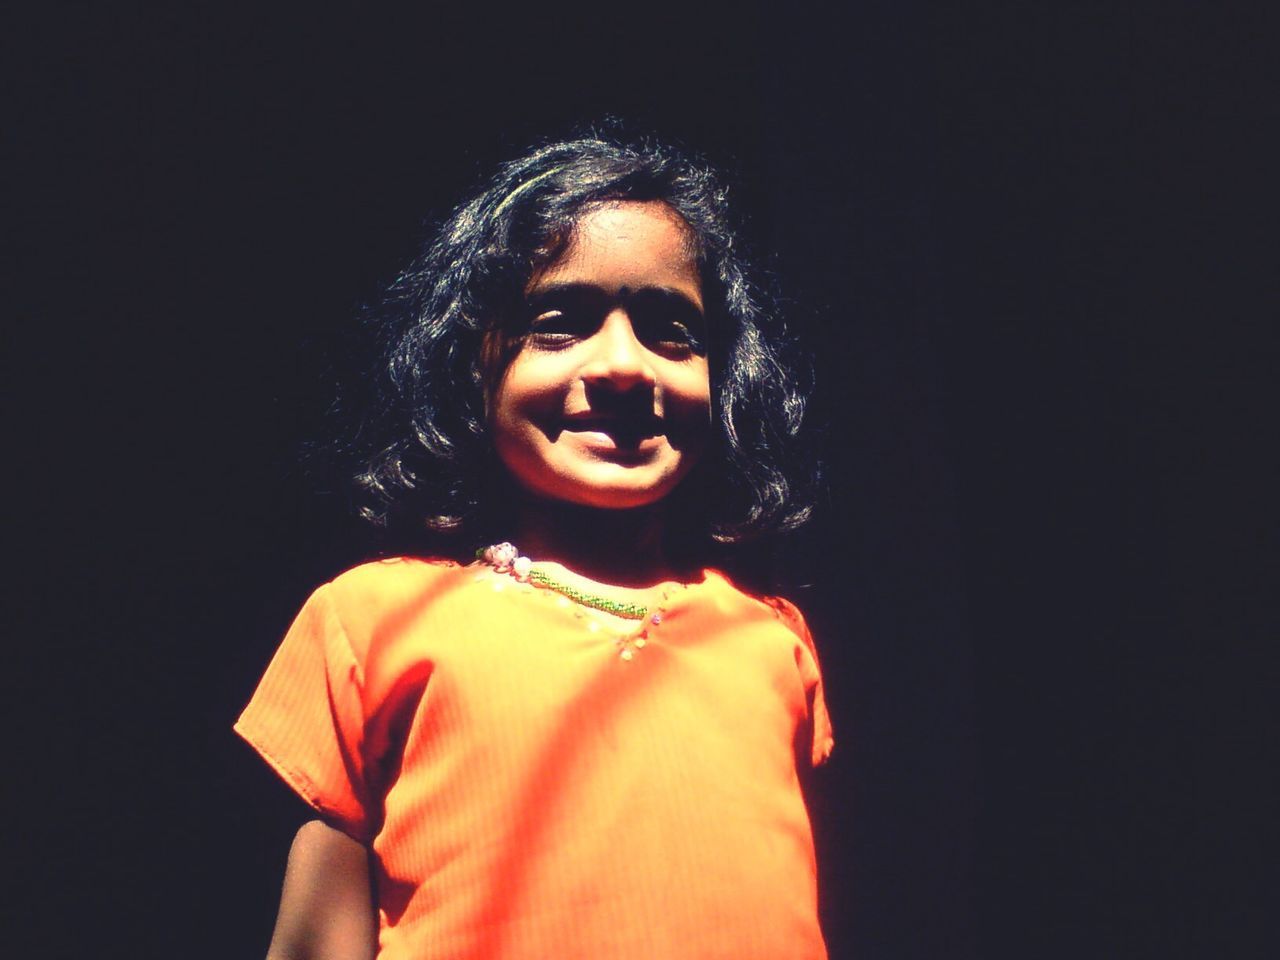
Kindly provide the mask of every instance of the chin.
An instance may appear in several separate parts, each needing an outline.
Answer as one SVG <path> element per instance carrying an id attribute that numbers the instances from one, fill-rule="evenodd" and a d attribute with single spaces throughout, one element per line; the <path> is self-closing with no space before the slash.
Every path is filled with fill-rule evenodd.
<path id="1" fill-rule="evenodd" d="M 669 494 L 667 490 L 656 491 L 647 488 L 642 490 L 626 489 L 606 489 L 594 488 L 587 490 L 567 487 L 543 491 L 543 495 L 558 501 L 592 509 L 625 511 L 646 508 L 661 502 Z"/>
<path id="2" fill-rule="evenodd" d="M 616 478 L 589 480 L 582 478 L 562 478 L 549 484 L 543 484 L 533 492 L 550 499 L 599 510 L 634 510 L 652 506 L 666 499 L 678 485 L 681 478 L 665 475 L 656 479 L 648 477 Z"/>

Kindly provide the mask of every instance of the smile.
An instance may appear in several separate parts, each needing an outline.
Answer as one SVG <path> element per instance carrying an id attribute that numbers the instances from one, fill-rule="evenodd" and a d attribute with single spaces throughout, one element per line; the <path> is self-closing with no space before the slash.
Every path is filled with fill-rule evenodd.
<path id="1" fill-rule="evenodd" d="M 603 435 L 621 444 L 631 445 L 645 439 L 657 437 L 665 434 L 665 426 L 660 418 L 649 416 L 643 417 L 570 417 L 563 422 L 563 430 L 574 433 Z"/>

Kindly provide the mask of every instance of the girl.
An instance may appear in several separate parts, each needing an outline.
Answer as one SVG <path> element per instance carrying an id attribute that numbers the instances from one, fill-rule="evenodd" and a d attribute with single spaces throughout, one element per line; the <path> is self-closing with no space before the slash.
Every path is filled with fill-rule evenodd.
<path id="1" fill-rule="evenodd" d="M 323 817 L 295 840 L 272 954 L 373 956 L 381 958 L 818 958 L 826 955 L 817 920 L 814 852 L 797 767 L 824 760 L 832 745 L 815 652 L 801 616 L 787 601 L 750 596 L 708 564 L 712 557 L 801 523 L 808 512 L 788 469 L 804 403 L 767 334 L 772 324 L 738 257 L 721 186 L 713 174 L 665 147 L 585 139 L 548 145 L 506 166 L 481 194 L 457 210 L 374 312 L 387 352 L 375 415 L 360 433 L 366 452 L 358 477 L 367 517 L 391 532 L 419 534 L 433 558 L 407 556 L 361 565 L 317 590 L 302 609 L 235 728 Z"/>

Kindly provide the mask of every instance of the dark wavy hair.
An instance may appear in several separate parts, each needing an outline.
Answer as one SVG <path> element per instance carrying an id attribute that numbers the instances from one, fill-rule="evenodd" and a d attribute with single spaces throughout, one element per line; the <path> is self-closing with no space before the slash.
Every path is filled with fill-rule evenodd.
<path id="1" fill-rule="evenodd" d="M 356 459 L 356 493 L 360 513 L 398 541 L 433 543 L 483 540 L 502 533 L 495 518 L 504 500 L 498 488 L 504 479 L 487 435 L 484 392 L 492 380 L 492 335 L 524 315 L 524 291 L 534 272 L 565 250 L 577 221 L 592 207 L 618 201 L 661 201 L 676 211 L 689 227 L 704 289 L 715 431 L 703 460 L 672 497 L 683 502 L 682 524 L 692 523 L 704 543 L 739 544 L 794 528 L 808 519 L 811 471 L 798 443 L 806 392 L 771 297 L 751 279 L 730 220 L 726 188 L 714 171 L 669 146 L 655 142 L 629 143 L 594 135 L 546 144 L 505 165 L 478 195 L 455 210 L 409 265 L 363 313 L 381 353 L 365 415 L 346 446 Z"/>

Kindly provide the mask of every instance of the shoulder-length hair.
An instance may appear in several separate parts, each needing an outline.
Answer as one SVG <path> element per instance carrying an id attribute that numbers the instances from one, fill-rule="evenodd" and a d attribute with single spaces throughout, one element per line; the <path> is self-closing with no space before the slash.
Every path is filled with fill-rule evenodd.
<path id="1" fill-rule="evenodd" d="M 348 447 L 358 460 L 355 481 L 360 513 L 398 541 L 475 542 L 498 533 L 493 520 L 501 505 L 493 477 L 502 475 L 488 437 L 485 410 L 487 336 L 524 313 L 524 291 L 534 272 L 565 250 L 579 217 L 597 205 L 620 201 L 661 201 L 677 212 L 689 228 L 704 289 L 713 409 L 713 438 L 701 464 L 678 492 L 687 501 L 681 517 L 693 520 L 704 543 L 737 544 L 798 527 L 810 514 L 809 470 L 796 442 L 806 402 L 773 301 L 752 281 L 731 222 L 725 186 L 713 171 L 663 143 L 631 144 L 595 136 L 551 143 L 506 164 L 479 194 L 455 210 L 365 314 L 381 348 L 372 403 Z"/>

